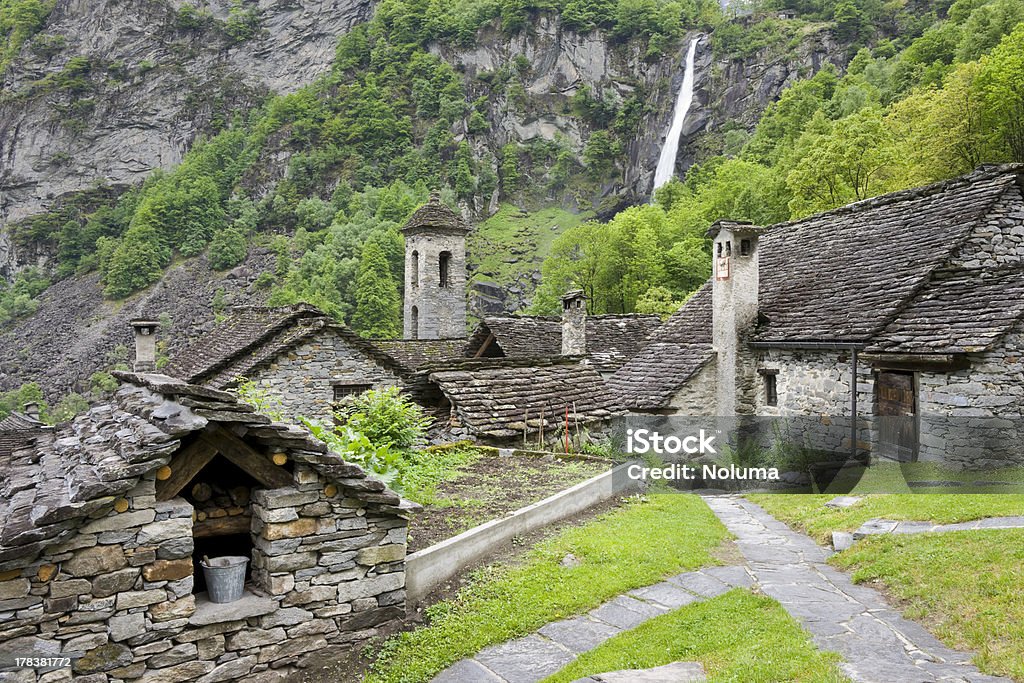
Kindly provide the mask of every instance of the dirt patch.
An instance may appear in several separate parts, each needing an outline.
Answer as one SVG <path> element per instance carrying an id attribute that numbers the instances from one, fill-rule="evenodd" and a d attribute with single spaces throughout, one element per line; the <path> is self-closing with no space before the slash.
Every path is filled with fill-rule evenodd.
<path id="1" fill-rule="evenodd" d="M 464 466 L 450 479 L 438 485 L 433 501 L 414 517 L 410 525 L 408 551 L 413 552 L 430 546 L 488 521 L 499 518 L 607 471 L 613 466 L 610 462 L 579 459 L 563 459 L 552 456 L 504 455 L 489 453 Z"/>

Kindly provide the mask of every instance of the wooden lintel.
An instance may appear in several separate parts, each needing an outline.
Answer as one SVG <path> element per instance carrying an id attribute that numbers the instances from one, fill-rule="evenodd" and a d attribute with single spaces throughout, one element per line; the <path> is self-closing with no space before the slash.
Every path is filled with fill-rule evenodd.
<path id="1" fill-rule="evenodd" d="M 273 464 L 268 457 L 256 451 L 231 431 L 218 425 L 203 432 L 200 438 L 213 446 L 221 455 L 246 472 L 267 488 L 279 488 L 293 485 L 292 475 L 286 470 Z"/>
<path id="2" fill-rule="evenodd" d="M 202 468 L 206 466 L 217 453 L 217 449 L 202 437 L 177 453 L 170 462 L 170 477 L 156 482 L 156 498 L 160 501 L 165 501 L 175 497 Z"/>
<path id="3" fill-rule="evenodd" d="M 193 524 L 193 537 L 198 538 L 220 536 L 235 534 L 249 533 L 251 528 L 251 515 L 238 515 L 218 518 L 207 519 Z"/>
<path id="4" fill-rule="evenodd" d="M 486 351 L 489 347 L 495 340 L 495 335 L 492 333 L 488 335 L 488 336 L 484 342 L 478 350 L 473 357 L 476 358 L 481 358 Z"/>

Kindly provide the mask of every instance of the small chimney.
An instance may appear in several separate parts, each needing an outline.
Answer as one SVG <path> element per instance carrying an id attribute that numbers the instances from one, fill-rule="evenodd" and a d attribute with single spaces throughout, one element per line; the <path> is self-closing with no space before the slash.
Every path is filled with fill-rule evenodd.
<path id="1" fill-rule="evenodd" d="M 587 351 L 586 330 L 586 298 L 582 290 L 570 290 L 562 298 L 562 356 L 578 356 L 585 355 Z"/>
<path id="2" fill-rule="evenodd" d="M 134 319 L 129 322 L 134 331 L 136 354 L 133 370 L 137 372 L 154 372 L 156 368 L 156 333 L 160 322 L 149 319 Z"/>
<path id="3" fill-rule="evenodd" d="M 37 402 L 29 402 L 24 404 L 23 411 L 24 415 L 34 420 L 39 421 L 40 419 L 40 404 Z"/>
<path id="4" fill-rule="evenodd" d="M 754 370 L 752 364 L 745 362 L 748 356 L 745 339 L 758 318 L 759 271 L 758 244 L 761 229 L 746 222 L 718 221 L 708 230 L 708 236 L 713 239 L 713 256 L 714 264 L 712 342 L 717 355 L 716 369 L 717 375 L 716 399 L 718 416 L 731 416 L 753 412 L 753 396 L 739 395 L 743 387 L 751 388 L 752 382 L 742 381 L 745 375 Z"/>

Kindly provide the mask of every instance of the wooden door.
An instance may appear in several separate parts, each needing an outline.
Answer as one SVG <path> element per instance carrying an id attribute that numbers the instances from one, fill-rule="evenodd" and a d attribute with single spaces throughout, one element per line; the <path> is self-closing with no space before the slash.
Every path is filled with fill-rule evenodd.
<path id="1" fill-rule="evenodd" d="M 876 383 L 876 411 L 878 418 L 879 454 L 903 462 L 915 461 L 917 456 L 918 441 L 917 405 L 914 373 L 910 372 L 880 371 Z"/>

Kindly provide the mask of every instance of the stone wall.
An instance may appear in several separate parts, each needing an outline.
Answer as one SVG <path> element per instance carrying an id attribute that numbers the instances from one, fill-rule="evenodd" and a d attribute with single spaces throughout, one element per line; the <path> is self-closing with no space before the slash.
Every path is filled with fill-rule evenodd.
<path id="1" fill-rule="evenodd" d="M 430 339 L 466 337 L 466 259 L 465 234 L 419 233 L 405 235 L 406 253 L 405 264 L 404 339 Z M 441 287 L 439 262 L 441 253 L 449 253 L 447 286 Z"/>
<path id="2" fill-rule="evenodd" d="M 148 683 L 243 681 L 281 681 L 300 668 L 321 663 L 330 651 L 353 647 L 404 615 L 406 520 L 389 508 L 338 495 L 336 488 L 306 466 L 296 465 L 293 487 L 254 491 L 252 506 L 252 579 L 242 600 L 218 606 L 193 594 L 193 565 L 192 506 L 182 498 L 156 503 L 154 474 L 148 475 L 116 504 L 113 512 L 88 523 L 69 541 L 49 549 L 37 562 L 0 574 L 0 641 L 8 653 L 75 656 L 74 680 L 86 683 L 137 681 Z M 50 683 L 72 679 L 71 668 L 38 675 L 29 669 L 10 674 L 3 680 Z"/>
<path id="3" fill-rule="evenodd" d="M 985 222 L 975 229 L 965 243 L 957 251 L 951 260 L 954 265 L 965 268 L 988 268 L 1024 262 L 1024 197 L 1019 189 L 1012 187 L 987 215 Z"/>
<path id="4" fill-rule="evenodd" d="M 285 416 L 293 420 L 301 416 L 328 424 L 332 423 L 334 408 L 334 385 L 363 384 L 376 388 L 401 385 L 398 376 L 375 362 L 353 346 L 335 331 L 325 331 L 259 370 L 250 378 L 259 388 L 267 391 L 282 404 Z"/>
<path id="5" fill-rule="evenodd" d="M 715 360 L 711 360 L 692 377 L 670 400 L 669 409 L 672 414 L 683 416 L 717 416 L 716 395 L 716 383 L 717 371 L 715 367 Z"/>
<path id="6" fill-rule="evenodd" d="M 1024 466 L 1024 428 L 1024 322 L 1020 322 L 992 351 L 968 355 L 972 365 L 967 369 L 946 373 L 918 372 L 919 397 L 922 416 L 920 458 L 924 460 L 944 460 L 960 466 L 972 468 L 1015 466 Z"/>

